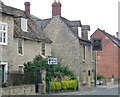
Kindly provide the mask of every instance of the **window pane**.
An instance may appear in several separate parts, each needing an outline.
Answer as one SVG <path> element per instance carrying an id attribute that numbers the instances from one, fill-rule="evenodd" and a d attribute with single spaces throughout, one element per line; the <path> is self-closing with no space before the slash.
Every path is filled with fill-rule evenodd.
<path id="1" fill-rule="evenodd" d="M 2 32 L 0 32 L 0 42 L 2 42 Z"/>
<path id="2" fill-rule="evenodd" d="M 6 40 L 6 35 L 7 34 L 3 33 L 3 41 L 5 44 Z"/>
<path id="3" fill-rule="evenodd" d="M 7 25 L 3 24 L 3 31 L 6 31 L 6 26 Z"/>
<path id="4" fill-rule="evenodd" d="M 27 19 L 25 19 L 21 18 L 21 28 L 23 31 L 27 31 Z"/>
<path id="5" fill-rule="evenodd" d="M 42 43 L 42 55 L 46 56 L 45 55 L 45 43 Z"/>
<path id="6" fill-rule="evenodd" d="M 19 73 L 23 73 L 23 66 L 19 66 Z"/>
<path id="7" fill-rule="evenodd" d="M 22 47 L 22 40 L 20 38 L 18 41 L 18 47 Z"/>
<path id="8" fill-rule="evenodd" d="M 22 40 L 20 38 L 18 41 L 18 53 L 21 54 L 22 54 Z"/>
<path id="9" fill-rule="evenodd" d="M 85 46 L 83 46 L 83 60 L 85 60 Z"/>
<path id="10" fill-rule="evenodd" d="M 5 23 L 0 23 L 0 41 L 3 45 L 8 42 L 6 40 L 7 38 L 7 24 Z"/>
<path id="11" fill-rule="evenodd" d="M 19 47 L 19 54 L 22 54 L 22 47 Z"/>
<path id="12" fill-rule="evenodd" d="M 2 30 L 2 24 L 0 22 L 0 30 Z"/>

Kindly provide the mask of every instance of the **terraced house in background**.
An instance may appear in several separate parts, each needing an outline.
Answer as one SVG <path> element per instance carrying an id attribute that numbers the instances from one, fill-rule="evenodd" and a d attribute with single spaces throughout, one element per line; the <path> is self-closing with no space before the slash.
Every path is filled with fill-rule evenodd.
<path id="1" fill-rule="evenodd" d="M 7 81 L 7 77 L 6 73 L 14 71 L 23 71 L 23 64 L 29 61 L 32 61 L 35 56 L 39 54 L 44 57 L 52 55 L 51 54 L 51 44 L 52 42 L 38 26 L 31 16 L 29 12 L 24 11 L 11 7 L 5 5 L 1 2 L 0 14 L 1 15 L 0 18 L 0 71 L 4 73 L 1 74 L 3 74 L 2 79 L 4 83 Z M 29 5 L 29 3 L 25 3 L 25 5 Z"/>
<path id="2" fill-rule="evenodd" d="M 92 50 L 92 46 L 91 42 L 88 38 L 88 34 L 90 30 L 90 26 L 88 25 L 83 25 L 82 26 L 81 21 L 77 20 L 75 21 L 71 21 L 61 16 L 61 6 L 60 0 L 57 1 L 55 0 L 53 4 L 52 5 L 52 18 L 46 19 L 40 19 L 34 16 L 32 16 L 35 20 L 39 26 L 45 33 L 53 42 L 51 48 L 52 56 L 55 57 L 57 57 L 60 61 L 62 58 L 62 65 L 66 65 L 67 66 L 72 70 L 73 70 L 77 77 L 79 82 L 79 89 L 87 88 L 93 86 L 94 86 L 95 79 L 94 81 L 95 76 L 94 53 Z M 30 10 L 28 6 L 28 11 Z"/>

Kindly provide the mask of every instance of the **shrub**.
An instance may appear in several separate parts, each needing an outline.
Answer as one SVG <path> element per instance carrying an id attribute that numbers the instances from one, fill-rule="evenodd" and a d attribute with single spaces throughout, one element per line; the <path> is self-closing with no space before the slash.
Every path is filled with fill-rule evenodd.
<path id="1" fill-rule="evenodd" d="M 77 80 L 70 80 L 70 86 L 71 84 L 70 88 L 72 89 L 75 89 L 77 86 L 78 85 Z"/>
<path id="2" fill-rule="evenodd" d="M 97 80 L 104 79 L 105 77 L 103 75 L 97 74 Z"/>
<path id="3" fill-rule="evenodd" d="M 67 87 L 66 81 L 61 81 L 61 87 L 64 91 L 65 89 L 66 91 Z"/>
<path id="4" fill-rule="evenodd" d="M 53 82 L 53 80 L 50 84 L 50 87 L 51 91 L 57 91 L 61 90 L 74 89 L 76 88 L 78 84 L 77 85 L 77 80 L 69 80 L 65 81 L 61 81 L 61 83 L 59 82 Z M 47 86 L 48 87 L 48 83 Z M 46 89 L 48 90 L 48 88 Z"/>
<path id="5" fill-rule="evenodd" d="M 51 91 L 55 91 L 55 82 L 51 82 L 50 85 L 50 89 Z"/>
<path id="6" fill-rule="evenodd" d="M 61 90 L 61 86 L 60 82 L 52 82 L 51 81 L 50 86 L 51 91 L 56 91 Z"/>
<path id="7" fill-rule="evenodd" d="M 70 80 L 66 81 L 62 81 L 61 83 L 62 87 L 63 90 L 70 89 L 75 89 L 77 86 L 78 85 L 77 80 Z"/>
<path id="8" fill-rule="evenodd" d="M 55 82 L 55 91 L 61 90 L 61 83 L 59 82 Z"/>

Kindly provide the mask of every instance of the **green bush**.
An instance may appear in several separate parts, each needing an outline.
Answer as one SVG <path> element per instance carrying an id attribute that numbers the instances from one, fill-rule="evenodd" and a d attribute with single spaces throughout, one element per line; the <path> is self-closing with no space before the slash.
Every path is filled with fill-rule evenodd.
<path id="1" fill-rule="evenodd" d="M 51 91 L 56 91 L 61 90 L 61 83 L 59 82 L 52 82 L 51 81 L 50 86 Z"/>
<path id="2" fill-rule="evenodd" d="M 78 85 L 77 80 L 70 80 L 70 89 L 75 89 L 77 86 Z"/>
<path id="3" fill-rule="evenodd" d="M 55 82 L 51 82 L 50 85 L 50 89 L 51 91 L 55 91 Z"/>
<path id="4" fill-rule="evenodd" d="M 61 90 L 61 83 L 59 82 L 55 82 L 55 91 Z"/>
<path id="5" fill-rule="evenodd" d="M 103 75 L 97 74 L 97 80 L 104 79 L 105 77 Z"/>
<path id="6" fill-rule="evenodd" d="M 78 85 L 77 80 L 70 80 L 66 81 L 63 81 L 61 82 L 61 86 L 63 90 L 70 89 L 75 89 L 77 86 Z"/>
<path id="7" fill-rule="evenodd" d="M 61 81 L 61 83 L 59 82 L 53 82 L 53 80 L 50 84 L 50 87 L 51 91 L 56 91 L 63 90 L 72 89 L 72 90 L 76 88 L 78 84 L 77 85 L 77 80 L 69 80 L 67 81 Z M 48 87 L 48 83 L 47 86 Z M 48 90 L 48 88 L 46 89 Z"/>
<path id="8" fill-rule="evenodd" d="M 67 88 L 67 81 L 61 81 L 61 86 L 62 90 L 66 90 Z"/>

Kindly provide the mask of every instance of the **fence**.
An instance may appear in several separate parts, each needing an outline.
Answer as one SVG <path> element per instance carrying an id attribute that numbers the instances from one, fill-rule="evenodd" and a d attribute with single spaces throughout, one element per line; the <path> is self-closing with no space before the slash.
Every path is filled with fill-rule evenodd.
<path id="1" fill-rule="evenodd" d="M 47 92 L 45 90 L 46 86 L 45 79 L 46 71 L 42 70 L 41 72 L 35 72 L 37 73 L 30 72 L 26 72 L 22 73 L 18 72 L 7 73 L 6 76 L 7 74 L 7 81 L 6 83 L 2 82 L 2 95 L 35 95 L 37 90 L 37 93 L 42 94 Z M 37 89 L 36 87 L 37 84 Z"/>
<path id="2" fill-rule="evenodd" d="M 8 77 L 7 78 L 7 80 L 6 81 L 2 80 L 2 87 L 11 86 L 28 85 L 33 84 L 41 84 L 42 82 L 41 76 L 42 78 L 41 73 L 41 72 L 36 73 L 32 72 L 26 72 L 22 73 L 14 71 L 10 72 L 12 73 L 8 73 L 6 74 L 5 72 L 4 77 Z M 4 79 L 6 78 L 2 78 Z"/>

